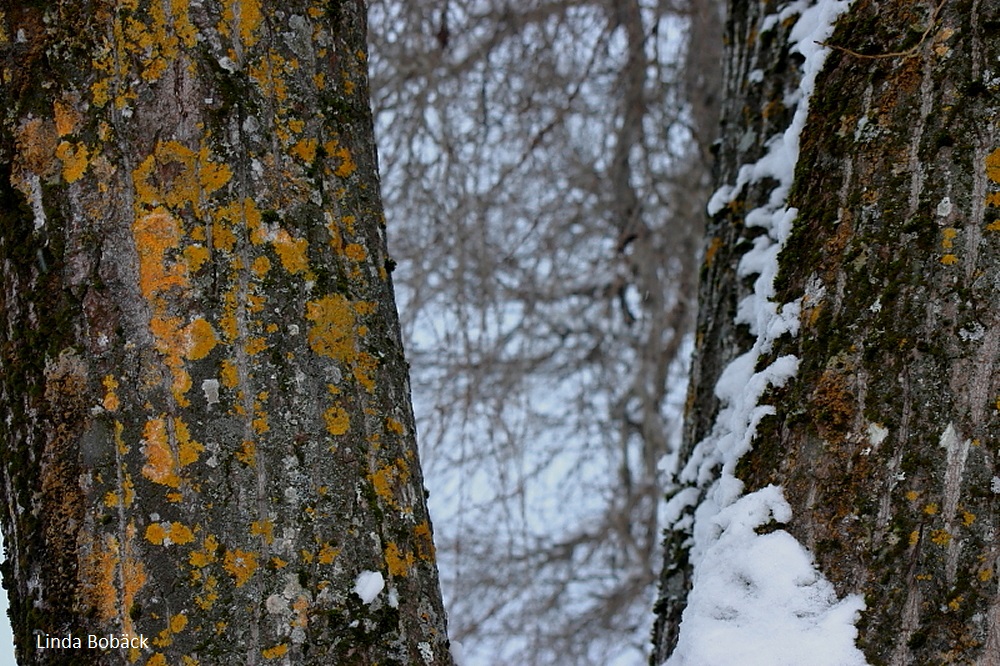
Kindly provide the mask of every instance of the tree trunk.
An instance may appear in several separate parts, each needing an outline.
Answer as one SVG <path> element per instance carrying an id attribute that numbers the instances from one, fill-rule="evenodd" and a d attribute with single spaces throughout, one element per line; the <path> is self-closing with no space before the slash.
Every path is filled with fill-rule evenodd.
<path id="1" fill-rule="evenodd" d="M 34 664 L 451 664 L 391 284 L 368 100 L 364 2 L 242 1 L 3 2 L 0 6 L 0 166 L 0 258 L 3 273 L 0 387 L 6 561 L 4 568 L 19 661 Z M 87 634 L 145 636 L 150 649 L 87 650 Z M 52 648 L 49 638 L 82 638 L 79 650 Z"/>
<path id="2" fill-rule="evenodd" d="M 757 360 L 757 369 L 788 354 L 798 358 L 797 374 L 782 387 L 772 386 L 759 401 L 775 409 L 757 425 L 752 447 L 735 468 L 746 493 L 778 483 L 793 511 L 783 526 L 814 554 L 818 570 L 843 594 L 861 594 L 868 608 L 859 615 L 857 644 L 871 664 L 1000 663 L 1000 593 L 996 533 L 1000 516 L 1000 418 L 1000 298 L 1000 129 L 996 122 L 1000 85 L 992 66 L 1000 55 L 1000 8 L 994 3 L 963 1 L 856 0 L 838 20 L 826 65 L 815 83 L 788 203 L 799 211 L 779 260 L 772 302 L 801 306 L 797 330 L 781 336 Z M 785 3 L 731 2 L 728 28 L 727 85 L 718 185 L 738 184 L 737 170 L 766 154 L 765 142 L 791 122 L 785 96 L 797 86 L 802 58 L 787 49 L 795 20 L 773 21 Z M 736 305 L 752 288 L 736 271 L 758 231 L 745 224 L 748 212 L 766 203 L 775 184 L 765 179 L 737 191 L 711 221 L 702 278 L 698 341 L 684 453 L 689 458 L 711 431 L 722 406 L 713 391 L 724 368 L 753 342 L 746 328 L 734 325 Z M 661 663 L 673 649 L 692 578 L 687 558 L 695 500 L 685 501 L 675 530 L 668 534 L 653 663 Z M 704 496 L 707 483 L 690 480 L 675 493 Z"/>

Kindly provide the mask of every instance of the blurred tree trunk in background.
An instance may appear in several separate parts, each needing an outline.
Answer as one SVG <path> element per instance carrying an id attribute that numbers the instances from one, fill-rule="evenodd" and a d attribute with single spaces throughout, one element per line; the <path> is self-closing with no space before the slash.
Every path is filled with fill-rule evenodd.
<path id="1" fill-rule="evenodd" d="M 718 128 L 722 3 L 711 0 L 534 0 L 498 3 L 383 0 L 371 5 L 373 96 L 388 220 L 397 233 L 390 239 L 408 357 L 413 365 L 414 396 L 438 529 L 442 580 L 455 638 L 462 640 L 473 664 L 639 664 L 645 661 L 661 537 L 662 457 L 676 450 L 694 317 L 694 294 L 705 201 L 710 193 L 710 147 Z"/>
<path id="2" fill-rule="evenodd" d="M 778 411 L 760 422 L 753 447 L 736 470 L 747 492 L 779 483 L 794 512 L 787 529 L 814 553 L 819 570 L 836 586 L 838 594 L 859 593 L 868 605 L 858 624 L 858 644 L 872 664 L 1000 663 L 1000 598 L 997 537 L 1000 488 L 1000 370 L 1000 124 L 1000 84 L 995 65 L 1000 54 L 1000 8 L 994 3 L 967 1 L 855 0 L 830 40 L 834 46 L 812 96 L 789 204 L 800 211 L 781 256 L 774 302 L 802 301 L 799 334 L 780 338 L 766 361 L 791 353 L 800 358 L 797 376 L 782 388 L 772 388 L 761 400 Z M 733 184 L 741 166 L 754 163 L 791 120 L 787 95 L 797 88 L 801 61 L 788 52 L 788 35 L 795 22 L 772 20 L 790 2 L 731 2 L 727 35 L 723 131 L 717 185 Z M 709 223 L 702 275 L 697 341 L 681 465 L 712 428 L 720 404 L 712 389 L 727 364 L 750 345 L 747 330 L 734 324 L 735 308 L 751 287 L 737 276 L 737 264 L 758 231 L 744 225 L 745 213 L 765 203 L 773 184 L 764 182 L 747 187 Z M 682 517 L 667 538 L 653 664 L 663 663 L 674 645 L 692 573 L 686 557 L 691 524 Z"/>
<path id="3" fill-rule="evenodd" d="M 450 658 L 391 282 L 389 277 L 368 95 L 365 10 L 363 2 L 144 2 L 24 2 L 0 1 L 0 261 L 3 267 L 0 395 L 6 561 L 4 572 L 20 661 L 35 664 L 338 664 L 449 664 Z M 151 641 L 151 653 L 37 650 L 35 634 L 67 635 L 141 633 Z M 380 574 L 367 576 L 370 589 L 354 588 L 365 570 Z"/>

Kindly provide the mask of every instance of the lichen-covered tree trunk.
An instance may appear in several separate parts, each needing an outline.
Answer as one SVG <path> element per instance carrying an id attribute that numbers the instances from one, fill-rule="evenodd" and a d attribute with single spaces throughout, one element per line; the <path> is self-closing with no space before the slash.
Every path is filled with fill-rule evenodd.
<path id="1" fill-rule="evenodd" d="M 794 513 L 786 528 L 814 553 L 818 568 L 843 594 L 862 594 L 867 605 L 858 622 L 858 644 L 871 664 L 1000 663 L 1000 368 L 1000 70 L 1000 4 L 975 0 L 856 0 L 838 21 L 829 56 L 812 97 L 789 203 L 799 211 L 780 257 L 775 302 L 801 302 L 800 331 L 777 340 L 772 358 L 791 353 L 799 358 L 798 374 L 782 388 L 772 388 L 763 401 L 777 409 L 759 424 L 752 449 L 741 461 L 737 473 L 748 491 L 779 483 Z M 769 20 L 790 3 L 731 2 L 727 46 L 727 86 L 718 185 L 734 184 L 739 166 L 753 163 L 766 152 L 765 142 L 789 123 L 785 94 L 795 89 L 800 62 L 786 48 L 794 20 Z M 703 270 L 698 345 L 686 434 L 687 454 L 709 431 L 720 404 L 712 389 L 726 363 L 748 346 L 746 332 L 733 324 L 736 305 L 749 288 L 737 278 L 737 264 L 754 236 L 743 215 L 764 202 L 771 186 L 765 182 L 747 187 L 711 221 Z M 670 654 L 690 583 L 685 528 L 669 533 L 653 661 L 658 664 Z"/>
<path id="2" fill-rule="evenodd" d="M 388 265 L 368 99 L 363 1 L 123 0 L 0 3 L 0 266 L 2 274 L 0 345 L 0 429 L 7 561 L 4 572 L 20 662 L 35 664 L 448 664 L 450 659 Z M 87 634 L 145 636 L 150 648 L 87 650 Z M 82 638 L 81 649 L 54 647 L 50 638 Z"/>

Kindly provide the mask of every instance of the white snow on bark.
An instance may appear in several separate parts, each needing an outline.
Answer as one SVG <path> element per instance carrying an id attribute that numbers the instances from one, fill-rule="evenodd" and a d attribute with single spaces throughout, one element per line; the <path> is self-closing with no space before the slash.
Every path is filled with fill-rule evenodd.
<path id="1" fill-rule="evenodd" d="M 357 577 L 353 591 L 359 596 L 364 604 L 370 604 L 384 588 L 385 583 L 382 573 L 375 571 L 362 571 Z"/>
<path id="2" fill-rule="evenodd" d="M 677 648 L 664 666 L 801 666 L 863 666 L 867 661 L 855 645 L 857 616 L 865 604 L 858 595 L 838 600 L 832 584 L 816 569 L 812 555 L 784 529 L 758 535 L 757 528 L 774 520 L 780 523 L 790 521 L 792 512 L 779 487 L 770 486 L 747 495 L 735 472 L 739 459 L 750 448 L 760 419 L 776 412 L 773 406 L 760 404 L 761 397 L 770 386 L 782 387 L 797 371 L 798 359 L 790 354 L 777 359 L 761 370 L 755 370 L 762 356 L 769 353 L 778 337 L 798 334 L 801 299 L 783 305 L 773 301 L 779 254 L 788 238 L 798 210 L 787 206 L 811 93 L 829 50 L 819 44 L 831 36 L 836 19 L 849 8 L 852 0 L 796 0 L 763 21 L 761 33 L 794 15 L 800 15 L 791 31 L 792 50 L 804 56 L 800 88 L 785 101 L 796 108 L 789 128 L 768 140 L 768 151 L 761 159 L 740 169 L 735 183 L 721 187 L 710 200 L 708 210 L 713 215 L 724 208 L 748 184 L 768 177 L 778 182 L 766 204 L 748 213 L 745 224 L 766 230 L 742 258 L 738 268 L 740 277 L 756 276 L 753 293 L 738 305 L 737 323 L 746 324 L 756 339 L 751 349 L 730 363 L 714 387 L 722 406 L 710 435 L 696 446 L 693 455 L 677 476 L 680 485 L 708 488 L 695 510 L 693 526 L 676 523 L 677 528 L 692 527 L 691 560 L 693 567 L 693 585 L 681 623 Z M 678 492 L 666 512 L 681 519 L 700 493 Z"/>

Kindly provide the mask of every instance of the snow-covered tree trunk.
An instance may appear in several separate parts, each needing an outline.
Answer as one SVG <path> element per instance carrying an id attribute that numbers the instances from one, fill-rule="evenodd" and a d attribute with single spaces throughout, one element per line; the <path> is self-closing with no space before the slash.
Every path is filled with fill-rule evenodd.
<path id="1" fill-rule="evenodd" d="M 4 566 L 19 659 L 31 664 L 449 664 L 450 659 L 386 251 L 367 85 L 364 3 L 254 0 L 45 2 L 0 1 L 0 266 L 4 285 L 0 297 L 0 429 L 7 561 Z M 86 650 L 87 634 L 145 636 L 150 649 Z M 49 638 L 83 639 L 81 650 L 46 647 Z"/>
<path id="2" fill-rule="evenodd" d="M 729 15 L 723 139 L 703 268 L 698 340 L 685 443 L 670 504 L 676 528 L 667 536 L 653 663 L 750 663 L 861 663 L 853 642 L 870 664 L 1000 663 L 1000 579 L 997 528 L 1000 521 L 1000 371 L 1000 130 L 999 5 L 981 1 L 819 0 L 793 2 L 732 2 Z M 754 599 L 781 599 L 770 619 L 754 613 Z M 740 645 L 739 627 L 769 634 Z M 716 628 L 714 653 L 705 643 L 706 628 Z M 798 562 L 798 578 L 782 570 Z M 789 534 L 800 544 L 793 558 Z"/>

